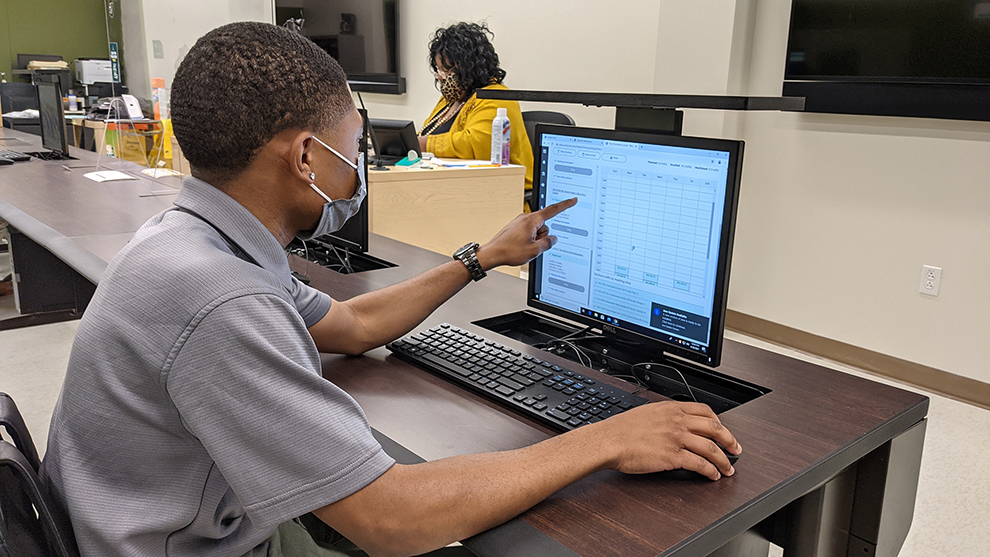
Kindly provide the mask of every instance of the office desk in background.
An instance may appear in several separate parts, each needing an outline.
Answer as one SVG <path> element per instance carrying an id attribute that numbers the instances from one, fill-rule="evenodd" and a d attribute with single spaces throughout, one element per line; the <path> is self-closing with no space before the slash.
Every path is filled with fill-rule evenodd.
<path id="1" fill-rule="evenodd" d="M 465 541 L 478 555 L 603 556 L 726 556 L 766 554 L 768 539 L 785 548 L 786 555 L 895 555 L 911 523 L 929 400 L 925 397 L 726 340 L 721 373 L 768 388 L 772 392 L 720 415 L 745 448 L 735 476 L 712 483 L 706 480 L 683 481 L 602 471 L 566 488 L 511 522 Z M 552 431 L 394 357 L 381 347 L 357 358 L 323 355 L 324 375 L 358 400 L 387 450 L 404 462 L 523 447 L 554 435 Z M 63 170 L 62 162 L 32 161 L 0 168 L 0 216 L 8 220 L 33 254 L 63 265 L 72 280 L 97 284 L 111 258 L 149 217 L 170 206 L 173 196 L 153 194 L 168 187 L 141 175 L 137 166 L 120 163 L 139 179 L 98 184 L 82 177 L 83 170 Z M 345 276 L 290 256 L 290 267 L 308 271 L 313 286 L 341 300 L 393 284 L 448 261 L 450 257 L 372 234 L 369 252 L 399 266 Z M 526 282 L 494 272 L 482 282 L 468 286 L 428 318 L 422 328 L 446 321 L 573 370 L 581 366 L 473 326 L 471 322 L 524 308 Z M 24 151 L 40 138 L 3 130 L 0 144 Z M 70 167 L 94 164 L 96 153 L 69 149 L 79 160 L 66 163 Z M 580 372 L 629 391 L 633 386 L 590 370 Z"/>
<path id="2" fill-rule="evenodd" d="M 388 171 L 368 171 L 369 230 L 373 233 L 378 234 L 448 256 L 468 242 L 485 242 L 522 211 L 523 203 L 525 167 L 513 165 L 503 167 L 412 169 L 405 167 L 393 167 Z M 503 269 L 507 273 L 518 275 L 518 269 Z"/>

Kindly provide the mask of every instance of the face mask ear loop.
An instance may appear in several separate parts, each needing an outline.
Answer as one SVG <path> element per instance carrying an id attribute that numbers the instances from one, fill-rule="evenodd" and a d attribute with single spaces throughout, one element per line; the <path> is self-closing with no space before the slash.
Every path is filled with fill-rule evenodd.
<path id="1" fill-rule="evenodd" d="M 337 151 L 331 147 L 315 136 L 311 136 L 314 140 L 329 150 L 338 157 L 351 167 L 352 169 L 357 170 L 358 168 L 357 164 L 349 160 L 342 155 Z"/>
<path id="2" fill-rule="evenodd" d="M 313 183 L 311 183 L 308 185 L 328 203 L 333 203 L 333 201 Z"/>

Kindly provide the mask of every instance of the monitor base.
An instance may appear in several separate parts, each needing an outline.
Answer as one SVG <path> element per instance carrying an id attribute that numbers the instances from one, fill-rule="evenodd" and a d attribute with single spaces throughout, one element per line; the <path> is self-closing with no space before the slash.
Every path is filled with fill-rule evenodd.
<path id="1" fill-rule="evenodd" d="M 663 353 L 661 347 L 632 342 L 605 334 L 601 331 L 529 310 L 525 310 L 477 321 L 473 324 L 518 341 L 635 384 L 673 400 L 692 401 L 692 395 L 699 402 L 707 404 L 718 414 L 772 392 L 767 388 L 742 381 L 703 366 Z M 689 382 L 690 394 L 683 381 Z"/>

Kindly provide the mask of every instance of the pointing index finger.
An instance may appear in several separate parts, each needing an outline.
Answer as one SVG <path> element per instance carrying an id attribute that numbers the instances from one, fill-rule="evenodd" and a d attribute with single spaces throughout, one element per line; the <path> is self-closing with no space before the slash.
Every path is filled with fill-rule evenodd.
<path id="1" fill-rule="evenodd" d="M 549 220 L 564 211 L 574 206 L 577 202 L 577 198 L 575 197 L 548 206 L 536 212 L 544 221 Z"/>

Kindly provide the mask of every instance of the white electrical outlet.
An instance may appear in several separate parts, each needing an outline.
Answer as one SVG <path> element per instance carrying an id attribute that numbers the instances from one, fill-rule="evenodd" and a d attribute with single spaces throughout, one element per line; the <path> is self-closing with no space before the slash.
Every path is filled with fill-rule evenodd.
<path id="1" fill-rule="evenodd" d="M 919 292 L 923 294 L 934 296 L 938 295 L 942 269 L 939 267 L 924 265 L 922 270 L 922 274 L 919 288 Z"/>

